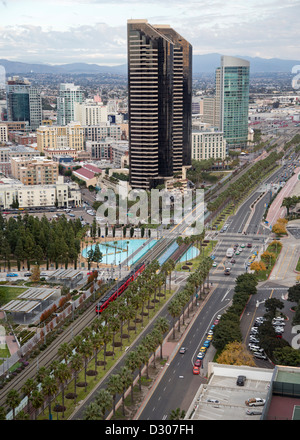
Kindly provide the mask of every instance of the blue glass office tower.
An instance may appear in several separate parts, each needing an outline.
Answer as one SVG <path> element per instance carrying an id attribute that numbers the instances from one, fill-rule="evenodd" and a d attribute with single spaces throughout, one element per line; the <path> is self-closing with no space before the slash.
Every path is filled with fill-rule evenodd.
<path id="1" fill-rule="evenodd" d="M 216 98 L 219 109 L 219 116 L 220 120 L 219 127 L 224 134 L 229 149 L 240 148 L 246 148 L 248 137 L 248 118 L 249 96 L 249 78 L 250 62 L 239 58 L 228 56 L 221 56 L 221 66 L 216 73 Z"/>

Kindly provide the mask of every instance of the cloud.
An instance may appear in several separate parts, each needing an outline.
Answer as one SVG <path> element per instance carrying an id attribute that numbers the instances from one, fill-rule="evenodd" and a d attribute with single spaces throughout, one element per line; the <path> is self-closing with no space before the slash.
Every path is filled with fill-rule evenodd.
<path id="1" fill-rule="evenodd" d="M 65 63 L 81 61 L 102 64 L 121 64 L 127 62 L 127 31 L 126 26 L 127 18 L 147 18 L 150 23 L 168 23 L 192 44 L 194 53 L 200 54 L 214 52 L 222 53 L 230 55 L 255 56 L 259 53 L 261 57 L 275 57 L 289 59 L 299 59 L 298 33 L 299 0 L 287 0 L 283 3 L 279 0 L 253 0 L 246 2 L 242 0 L 167 0 L 153 0 L 149 3 L 142 3 L 138 0 L 121 1 L 117 0 L 59 0 L 50 0 L 41 7 L 36 7 L 38 0 L 9 0 L 0 25 L 0 57 L 17 61 L 41 63 Z"/>
<path id="2" fill-rule="evenodd" d="M 102 63 L 106 60 L 113 64 L 115 59 L 120 63 L 126 62 L 127 52 L 126 28 L 110 27 L 104 23 L 98 23 L 94 26 L 84 25 L 77 27 L 72 27 L 68 30 L 64 31 L 50 30 L 44 30 L 41 26 L 25 25 L 16 27 L 0 28 L 0 52 L 2 58 L 12 59 L 24 62 L 53 63 L 65 63 L 83 61 L 85 62 Z"/>

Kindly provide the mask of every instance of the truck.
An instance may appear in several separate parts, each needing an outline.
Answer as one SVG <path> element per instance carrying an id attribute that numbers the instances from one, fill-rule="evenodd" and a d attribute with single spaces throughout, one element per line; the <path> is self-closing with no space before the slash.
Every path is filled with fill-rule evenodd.
<path id="1" fill-rule="evenodd" d="M 226 257 L 228 258 L 232 258 L 234 254 L 234 249 L 232 248 L 228 248 L 226 252 Z"/>

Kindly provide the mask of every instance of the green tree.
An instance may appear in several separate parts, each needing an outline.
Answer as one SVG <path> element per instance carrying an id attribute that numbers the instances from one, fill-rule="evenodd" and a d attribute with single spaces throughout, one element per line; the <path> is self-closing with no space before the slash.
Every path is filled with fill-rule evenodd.
<path id="1" fill-rule="evenodd" d="M 66 382 L 70 379 L 71 375 L 71 372 L 69 366 L 65 363 L 60 362 L 54 374 L 59 384 L 59 385 L 62 389 L 62 416 L 64 419 L 64 413 L 65 409 L 64 402 L 64 394 L 65 386 Z"/>
<path id="2" fill-rule="evenodd" d="M 15 420 L 15 410 L 18 406 L 20 404 L 21 400 L 20 396 L 17 390 L 13 389 L 11 389 L 8 393 L 6 398 L 6 402 L 7 406 L 13 410 L 13 420 Z"/>
<path id="3" fill-rule="evenodd" d="M 42 389 L 42 392 L 45 398 L 47 398 L 48 402 L 49 416 L 49 420 L 52 420 L 51 405 L 51 398 L 57 393 L 58 389 L 57 383 L 55 378 L 51 376 L 46 376 L 43 381 L 41 385 Z"/>
<path id="4" fill-rule="evenodd" d="M 25 397 L 26 395 L 28 399 L 27 408 L 27 413 L 30 414 L 30 397 L 32 393 L 37 387 L 37 383 L 35 379 L 30 378 L 28 379 L 27 379 L 22 388 L 22 393 L 24 393 Z"/>
<path id="5" fill-rule="evenodd" d="M 113 416 L 115 416 L 115 412 L 116 398 L 117 394 L 121 394 L 123 390 L 123 386 L 121 376 L 118 374 L 114 374 L 110 376 L 109 377 L 107 387 L 108 392 L 112 395 L 113 401 Z"/>

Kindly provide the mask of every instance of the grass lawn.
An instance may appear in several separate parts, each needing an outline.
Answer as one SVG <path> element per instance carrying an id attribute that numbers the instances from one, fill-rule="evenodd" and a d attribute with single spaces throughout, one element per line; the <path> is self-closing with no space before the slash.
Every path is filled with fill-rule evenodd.
<path id="1" fill-rule="evenodd" d="M 256 274 L 258 282 L 259 281 L 266 281 L 268 278 L 277 260 L 282 248 L 282 246 L 278 246 L 276 250 L 276 248 L 277 247 L 273 246 L 270 244 L 267 248 L 266 250 L 275 254 L 276 256 L 274 263 L 269 264 L 266 271 L 260 271 Z"/>
<path id="2" fill-rule="evenodd" d="M 3 286 L 0 286 L 0 304 L 3 305 L 14 299 L 19 295 L 28 289 L 25 288 L 15 287 L 4 285 L 6 286 L 1 285 Z"/>
<path id="3" fill-rule="evenodd" d="M 206 247 L 202 247 L 202 254 L 200 254 L 196 257 L 193 259 L 187 260 L 187 262 L 191 262 L 192 264 L 193 265 L 189 265 L 190 270 L 181 268 L 186 265 L 185 262 L 177 263 L 175 269 L 177 271 L 187 272 L 191 272 L 195 271 L 203 259 L 204 258 L 210 255 L 214 248 L 217 243 L 217 241 L 215 240 L 211 240 Z M 198 248 L 201 249 L 199 244 Z"/>

